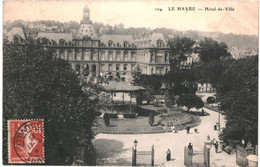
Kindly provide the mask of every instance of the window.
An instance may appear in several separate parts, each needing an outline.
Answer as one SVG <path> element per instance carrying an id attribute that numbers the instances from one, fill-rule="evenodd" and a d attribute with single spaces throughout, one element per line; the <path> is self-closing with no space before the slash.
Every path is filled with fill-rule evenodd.
<path id="1" fill-rule="evenodd" d="M 112 70 L 112 64 L 109 64 L 108 71 L 111 72 Z"/>
<path id="2" fill-rule="evenodd" d="M 105 53 L 103 53 L 105 52 L 101 53 L 101 60 L 104 61 L 105 59 Z"/>
<path id="3" fill-rule="evenodd" d="M 154 69 L 152 67 L 151 71 L 151 74 L 153 74 Z"/>
<path id="4" fill-rule="evenodd" d="M 133 71 L 135 67 L 135 64 L 132 64 L 131 67 L 132 72 Z"/>
<path id="5" fill-rule="evenodd" d="M 108 55 L 109 62 L 110 61 L 112 61 L 113 60 L 113 56 L 111 51 Z"/>
<path id="6" fill-rule="evenodd" d="M 156 62 L 161 63 L 163 62 L 163 57 L 162 53 L 157 53 L 156 56 Z"/>
<path id="7" fill-rule="evenodd" d="M 60 42 L 60 46 L 65 46 L 65 41 L 63 40 L 58 41 Z"/>
<path id="8" fill-rule="evenodd" d="M 96 65 L 92 65 L 92 73 L 96 73 Z"/>
<path id="9" fill-rule="evenodd" d="M 124 64 L 124 71 L 127 71 L 127 64 Z"/>
<path id="10" fill-rule="evenodd" d="M 157 47 L 164 47 L 164 44 L 162 40 L 158 40 L 157 43 Z"/>
<path id="11" fill-rule="evenodd" d="M 165 62 L 169 62 L 169 53 L 165 53 Z"/>
<path id="12" fill-rule="evenodd" d="M 156 67 L 156 74 L 163 74 L 163 67 Z"/>
<path id="13" fill-rule="evenodd" d="M 80 72 L 80 65 L 78 63 L 75 68 L 76 72 L 76 74 L 78 74 L 79 76 Z"/>
<path id="14" fill-rule="evenodd" d="M 135 55 L 132 51 L 131 56 L 131 61 L 135 61 Z"/>
<path id="15" fill-rule="evenodd" d="M 154 53 L 151 53 L 151 62 L 154 62 L 155 60 L 155 58 Z"/>
<path id="16" fill-rule="evenodd" d="M 18 37 L 14 37 L 14 44 L 18 44 L 19 42 L 19 38 Z"/>
<path id="17" fill-rule="evenodd" d="M 105 71 L 105 64 L 101 64 L 101 70 L 102 72 Z"/>
<path id="18" fill-rule="evenodd" d="M 126 53 L 124 53 L 123 59 L 124 61 L 128 61 L 128 54 Z"/>
<path id="19" fill-rule="evenodd" d="M 60 58 L 63 59 L 65 59 L 65 53 L 63 52 L 60 53 Z"/>
<path id="20" fill-rule="evenodd" d="M 124 41 L 124 47 L 128 47 L 128 42 L 126 41 Z"/>
<path id="21" fill-rule="evenodd" d="M 88 76 L 89 72 L 89 66 L 90 65 L 86 64 L 84 65 L 83 66 L 83 75 Z"/>
<path id="22" fill-rule="evenodd" d="M 108 47 L 113 47 L 113 42 L 111 41 L 108 42 Z"/>
<path id="23" fill-rule="evenodd" d="M 120 47 L 120 45 L 121 44 L 117 43 L 117 47 Z"/>
<path id="24" fill-rule="evenodd" d="M 117 54 L 116 52 L 116 59 L 117 61 L 121 61 L 120 55 L 119 51 Z"/>
<path id="25" fill-rule="evenodd" d="M 116 64 L 116 71 L 119 71 L 120 67 L 120 64 Z"/>

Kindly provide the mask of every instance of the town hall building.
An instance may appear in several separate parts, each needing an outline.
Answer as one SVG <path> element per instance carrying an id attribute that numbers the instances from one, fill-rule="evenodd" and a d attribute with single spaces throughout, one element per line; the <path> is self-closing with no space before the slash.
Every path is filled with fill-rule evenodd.
<path id="1" fill-rule="evenodd" d="M 39 43 L 47 48 L 54 49 L 56 56 L 68 61 L 78 74 L 82 74 L 87 75 L 91 73 L 99 75 L 119 75 L 127 78 L 131 75 L 134 68 L 138 64 L 144 74 L 152 75 L 153 74 L 160 74 L 162 75 L 166 73 L 170 70 L 170 66 L 169 59 L 171 51 L 169 46 L 162 33 L 154 33 L 154 32 L 134 37 L 130 35 L 102 35 L 98 37 L 94 29 L 92 21 L 90 19 L 90 8 L 86 5 L 83 10 L 83 18 L 75 38 L 73 38 L 71 33 L 55 32 L 39 32 L 37 36 L 37 40 Z M 12 38 L 8 40 L 12 42 Z M 25 38 L 23 36 L 19 38 Z"/>

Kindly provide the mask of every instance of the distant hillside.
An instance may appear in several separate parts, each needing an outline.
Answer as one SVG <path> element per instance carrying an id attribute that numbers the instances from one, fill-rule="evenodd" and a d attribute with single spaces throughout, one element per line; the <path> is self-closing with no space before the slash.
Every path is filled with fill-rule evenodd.
<path id="1" fill-rule="evenodd" d="M 99 23 L 95 22 L 94 24 L 94 28 L 98 36 L 105 34 L 120 34 L 131 35 L 133 36 L 154 31 L 155 32 L 162 33 L 166 39 L 166 40 L 175 36 L 185 36 L 197 41 L 201 40 L 205 37 L 211 38 L 220 42 L 225 42 L 233 56 L 238 58 L 246 56 L 252 54 L 258 54 L 258 37 L 254 35 L 245 35 L 235 34 L 229 33 L 231 34 L 226 34 L 219 32 L 215 32 L 189 31 L 180 31 L 172 29 L 166 28 L 158 28 L 154 29 L 146 28 L 134 28 L 132 27 L 128 28 L 124 28 L 124 25 L 122 23 L 114 26 L 108 24 L 104 25 L 103 23 Z M 32 22 L 20 20 L 18 20 L 11 22 L 9 21 L 5 22 L 4 27 L 5 31 L 9 30 L 13 27 L 24 27 L 24 31 L 30 30 L 30 27 L 40 26 L 51 27 L 57 31 L 62 32 L 69 32 L 75 35 L 79 27 L 79 23 L 74 21 L 67 22 L 63 23 L 56 21 L 36 21 Z"/>

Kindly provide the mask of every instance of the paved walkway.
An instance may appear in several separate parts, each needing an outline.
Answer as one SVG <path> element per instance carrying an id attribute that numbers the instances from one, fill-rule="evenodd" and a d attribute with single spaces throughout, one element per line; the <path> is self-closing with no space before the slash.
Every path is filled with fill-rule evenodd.
<path id="1" fill-rule="evenodd" d="M 116 159 L 123 159 L 131 164 L 132 151 L 133 141 L 136 139 L 138 142 L 137 150 L 142 151 L 150 151 L 152 145 L 154 145 L 155 153 L 155 166 L 175 166 L 180 167 L 184 166 L 184 146 L 188 146 L 188 143 L 192 143 L 195 150 L 203 150 L 203 144 L 209 134 L 212 140 L 213 138 L 218 139 L 218 132 L 214 130 L 214 123 L 218 121 L 218 113 L 208 109 L 203 109 L 211 115 L 201 117 L 201 124 L 197 127 L 199 133 L 195 133 L 192 127 L 190 131 L 190 134 L 186 134 L 185 130 L 174 133 L 149 134 L 129 135 L 103 134 L 98 134 L 95 139 L 111 139 L 122 142 L 125 151 L 113 157 L 110 157 L 110 160 L 116 162 Z M 235 158 L 235 154 L 229 156 L 226 152 L 215 153 L 215 149 L 216 148 L 212 147 L 210 153 L 211 167 L 236 167 Z M 169 147 L 172 153 L 172 160 L 167 162 L 166 159 L 166 152 Z M 224 119 L 222 115 L 220 117 L 221 127 L 224 127 Z M 123 165 L 122 163 L 117 165 Z"/>

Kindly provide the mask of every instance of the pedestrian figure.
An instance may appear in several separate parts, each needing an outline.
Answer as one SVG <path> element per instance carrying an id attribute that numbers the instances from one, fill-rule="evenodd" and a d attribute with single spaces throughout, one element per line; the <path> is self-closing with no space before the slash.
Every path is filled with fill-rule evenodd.
<path id="1" fill-rule="evenodd" d="M 217 140 L 215 144 L 215 150 L 217 154 L 218 152 L 218 147 L 219 145 Z"/>
<path id="2" fill-rule="evenodd" d="M 193 148 L 192 144 L 190 143 L 189 142 L 188 149 L 192 150 Z"/>
<path id="3" fill-rule="evenodd" d="M 202 116 L 206 115 L 205 114 L 205 112 L 203 108 L 202 110 Z"/>
<path id="4" fill-rule="evenodd" d="M 188 126 L 186 127 L 187 133 L 188 134 L 189 134 L 190 126 Z"/>
<path id="5" fill-rule="evenodd" d="M 169 161 L 171 160 L 171 152 L 169 148 L 168 149 L 166 153 L 167 155 L 166 156 L 166 160 Z"/>
<path id="6" fill-rule="evenodd" d="M 218 123 L 216 121 L 214 125 L 214 130 L 217 130 L 217 127 Z"/>
<path id="7" fill-rule="evenodd" d="M 212 141 L 211 139 L 211 144 L 215 145 L 216 141 L 216 139 L 214 137 Z"/>

